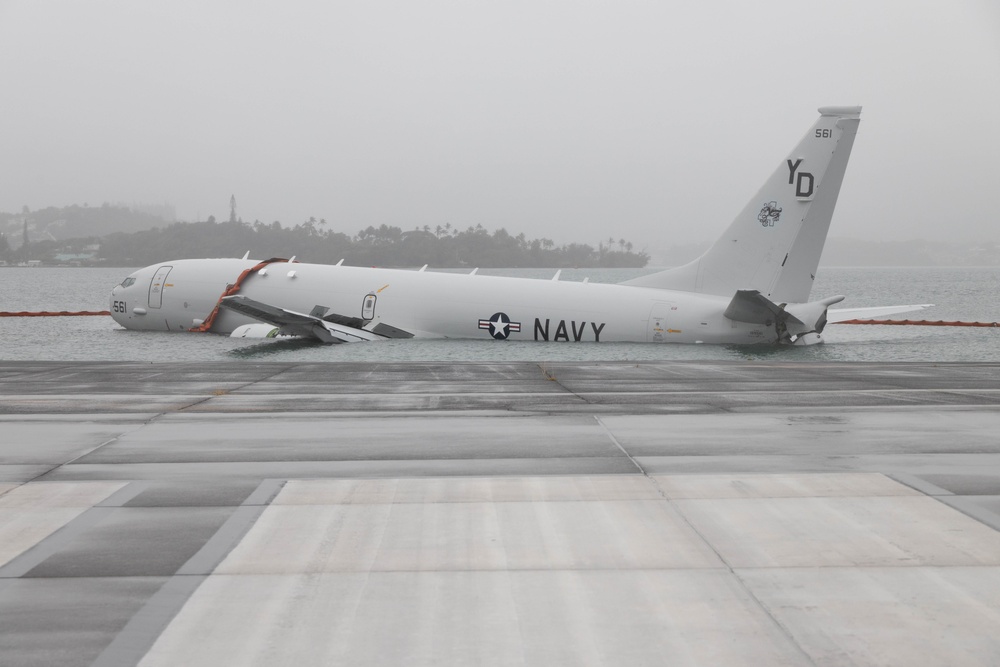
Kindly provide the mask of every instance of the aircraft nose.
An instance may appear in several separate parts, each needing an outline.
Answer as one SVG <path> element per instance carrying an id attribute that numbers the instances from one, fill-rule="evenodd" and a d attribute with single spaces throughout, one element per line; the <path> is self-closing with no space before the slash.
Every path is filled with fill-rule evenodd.
<path id="1" fill-rule="evenodd" d="M 138 293 L 134 287 L 137 281 L 137 276 L 133 274 L 112 288 L 109 301 L 109 311 L 112 317 L 116 322 L 124 327 L 129 328 L 130 313 L 135 312 L 135 307 L 139 306 Z"/>
<path id="2" fill-rule="evenodd" d="M 114 287 L 111 291 L 109 302 L 109 311 L 113 319 L 119 324 L 123 324 L 122 320 L 121 305 L 125 300 L 120 299 L 120 293 L 125 290 L 119 285 Z"/>

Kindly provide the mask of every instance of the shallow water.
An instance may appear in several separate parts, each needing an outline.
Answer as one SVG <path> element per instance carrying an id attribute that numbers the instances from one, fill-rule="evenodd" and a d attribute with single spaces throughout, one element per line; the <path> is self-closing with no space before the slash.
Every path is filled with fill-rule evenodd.
<path id="1" fill-rule="evenodd" d="M 481 341 L 401 340 L 375 343 L 325 346 L 306 341 L 257 341 L 209 335 L 125 331 L 109 317 L 4 318 L 0 318 L 1 358 L 5 360 L 144 361 L 250 360 L 297 361 L 596 361 L 776 359 L 798 361 L 1000 361 L 1000 329 L 940 327 L 830 325 L 824 334 L 826 344 L 802 348 L 767 346 L 728 346 L 603 343 L 565 344 L 485 340 Z M 1000 271 L 996 268 L 850 268 L 820 268 L 812 294 L 814 299 L 842 293 L 849 298 L 838 307 L 858 307 L 895 304 L 936 303 L 931 309 L 893 318 L 1000 322 Z M 132 272 L 128 269 L 36 268 L 0 268 L 0 311 L 52 311 L 107 310 L 111 288 Z M 616 283 L 654 270 L 617 269 L 613 270 L 564 270 L 560 279 Z M 551 278 L 554 270 L 483 270 L 480 274 Z"/>

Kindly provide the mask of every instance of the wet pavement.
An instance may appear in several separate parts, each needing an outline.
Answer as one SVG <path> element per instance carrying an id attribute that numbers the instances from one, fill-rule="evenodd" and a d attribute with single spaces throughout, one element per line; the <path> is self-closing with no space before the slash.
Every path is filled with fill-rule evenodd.
<path id="1" fill-rule="evenodd" d="M 5 665 L 344 664 L 997 664 L 1000 649 L 1000 364 L 812 363 L 752 362 L 534 363 L 102 363 L 0 362 L 0 663 Z"/>

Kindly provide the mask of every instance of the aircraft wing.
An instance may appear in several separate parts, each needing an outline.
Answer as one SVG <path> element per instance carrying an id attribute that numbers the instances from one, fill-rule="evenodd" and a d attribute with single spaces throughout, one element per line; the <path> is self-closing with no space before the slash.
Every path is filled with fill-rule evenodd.
<path id="1" fill-rule="evenodd" d="M 222 298 L 221 306 L 260 321 L 280 328 L 280 334 L 315 338 L 325 343 L 337 343 L 382 340 L 388 337 L 364 329 L 331 322 L 316 316 L 300 313 L 264 303 L 239 295 L 235 295 Z"/>
<path id="2" fill-rule="evenodd" d="M 906 305 L 884 306 L 869 307 L 845 309 L 829 309 L 827 319 L 829 323 L 843 322 L 848 320 L 861 319 L 870 319 L 883 316 L 915 311 L 924 309 L 932 306 L 935 304 L 920 304 L 918 305 Z"/>

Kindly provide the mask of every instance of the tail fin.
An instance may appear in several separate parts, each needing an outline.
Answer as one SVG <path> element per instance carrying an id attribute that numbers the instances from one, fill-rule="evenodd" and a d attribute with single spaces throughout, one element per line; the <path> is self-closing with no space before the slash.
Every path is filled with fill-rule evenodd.
<path id="1" fill-rule="evenodd" d="M 631 280 L 624 284 L 729 296 L 740 290 L 756 290 L 774 302 L 805 303 L 808 299 L 860 119 L 861 107 L 824 107 L 819 110 L 820 118 L 732 223 L 723 236 L 701 258 L 683 266 Z"/>

